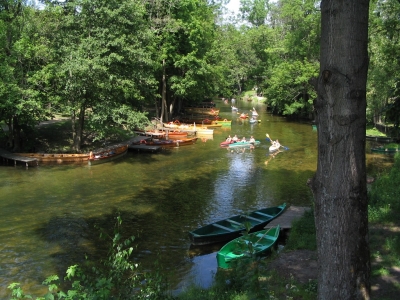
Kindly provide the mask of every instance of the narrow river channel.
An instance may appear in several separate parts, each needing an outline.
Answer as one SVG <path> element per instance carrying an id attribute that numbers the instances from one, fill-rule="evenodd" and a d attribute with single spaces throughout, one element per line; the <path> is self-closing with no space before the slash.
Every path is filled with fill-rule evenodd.
<path id="1" fill-rule="evenodd" d="M 284 118 L 268 114 L 263 103 L 240 101 L 237 105 L 240 111 L 248 112 L 253 106 L 258 110 L 261 122 L 252 125 L 247 121 L 240 121 L 230 105 L 219 101 L 217 105 L 223 118 L 232 119 L 232 127 L 215 129 L 211 139 L 204 137 L 195 144 L 153 154 L 130 152 L 125 157 L 115 161 L 90 167 L 86 165 L 41 165 L 27 169 L 22 166 L 0 165 L 0 295 L 0 299 L 7 299 L 10 295 L 6 287 L 13 282 L 20 282 L 25 291 L 36 296 L 43 295 L 47 291 L 41 284 L 47 276 L 54 274 L 64 277 L 68 266 L 84 262 L 85 255 L 97 259 L 104 256 L 108 249 L 105 242 L 99 240 L 99 231 L 95 226 L 108 230 L 111 234 L 118 214 L 123 218 L 122 231 L 125 236 L 136 235 L 137 249 L 132 256 L 147 270 L 159 270 L 170 278 L 171 289 L 179 289 L 193 281 L 205 287 L 209 286 L 216 271 L 215 249 L 195 249 L 191 247 L 187 232 L 200 226 L 232 215 L 279 204 L 311 206 L 312 196 L 306 184 L 308 178 L 312 177 L 316 169 L 317 153 L 317 133 L 310 124 L 290 122 Z M 252 135 L 262 143 L 253 150 L 231 151 L 218 146 L 230 134 L 248 138 Z M 368 154 L 368 175 L 377 174 L 393 160 L 390 156 Z M 267 153 L 270 143 L 265 140 L 267 132 L 272 139 L 277 139 L 288 149 L 272 157 Z"/>

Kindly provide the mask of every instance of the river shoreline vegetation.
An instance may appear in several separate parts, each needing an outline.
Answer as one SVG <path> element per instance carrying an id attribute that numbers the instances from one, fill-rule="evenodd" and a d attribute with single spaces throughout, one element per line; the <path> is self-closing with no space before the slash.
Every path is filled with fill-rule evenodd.
<path id="1" fill-rule="evenodd" d="M 149 117 L 156 116 L 166 122 L 184 113 L 185 106 L 192 106 L 217 97 L 228 99 L 240 97 L 252 99 L 263 96 L 270 112 L 293 118 L 315 120 L 314 102 L 317 96 L 315 82 L 319 72 L 321 17 L 318 1 L 248 1 L 242 5 L 239 15 L 227 18 L 221 1 L 188 0 L 182 1 L 160 0 L 148 2 L 123 0 L 115 1 L 90 0 L 68 1 L 40 1 L 41 8 L 33 6 L 31 1 L 20 0 L 16 1 L 6 0 L 0 8 L 1 55 L 2 79 L 0 83 L 0 119 L 9 130 L 1 132 L 6 142 L 1 146 L 16 152 L 35 152 L 27 140 L 33 137 L 36 125 L 61 113 L 67 115 L 71 122 L 70 151 L 76 153 L 84 151 L 83 130 L 88 129 L 93 132 L 92 141 L 101 141 L 121 130 L 132 132 L 136 128 L 142 128 L 149 124 Z M 400 103 L 397 76 L 399 68 L 392 60 L 399 48 L 391 24 L 399 22 L 391 12 L 398 8 L 398 1 L 372 1 L 370 9 L 369 51 L 370 59 L 367 92 L 367 124 L 393 124 L 392 136 L 398 136 Z M 245 91 L 254 91 L 255 95 L 243 94 Z"/>
<path id="2" fill-rule="evenodd" d="M 269 111 L 274 114 L 314 121 L 318 110 L 322 130 L 327 130 L 339 140 L 349 140 L 360 147 L 362 133 L 354 129 L 355 121 L 363 120 L 358 129 L 369 123 L 373 127 L 392 125 L 388 135 L 399 138 L 400 113 L 399 64 L 400 38 L 398 34 L 400 3 L 396 0 L 350 1 L 357 9 L 345 9 L 345 1 L 331 1 L 336 5 L 341 4 L 336 21 L 342 21 L 357 32 L 365 33 L 365 49 L 356 46 L 356 51 L 344 51 L 348 62 L 368 54 L 364 60 L 366 83 L 362 81 L 365 75 L 344 73 L 348 86 L 360 79 L 360 86 L 346 94 L 345 104 L 363 103 L 353 108 L 362 109 L 362 113 L 347 116 L 329 127 L 322 113 L 329 107 L 337 108 L 336 113 L 346 108 L 338 103 L 327 105 L 319 97 L 321 77 L 320 66 L 332 48 L 327 47 L 328 42 L 350 40 L 349 36 L 322 38 L 330 34 L 325 30 L 336 26 L 320 26 L 329 9 L 320 9 L 320 4 L 329 2 L 313 0 L 242 1 L 240 15 L 224 19 L 224 1 L 188 0 L 159 0 L 151 1 L 107 0 L 41 1 L 41 8 L 33 6 L 36 1 L 20 0 L 4 0 L 0 5 L 0 121 L 7 129 L 0 132 L 1 147 L 14 152 L 56 151 L 78 153 L 122 139 L 132 133 L 135 128 L 143 128 L 150 124 L 149 117 L 154 115 L 167 122 L 183 114 L 185 106 L 199 105 L 216 97 L 228 99 L 254 97 L 243 91 L 250 91 L 264 98 Z M 75 266 L 68 268 L 67 276 L 72 282 L 69 292 L 57 294 L 60 299 L 108 299 L 109 295 L 132 294 L 132 284 L 138 297 L 165 299 L 168 286 L 165 279 L 155 276 L 147 279 L 127 258 L 133 253 L 131 237 L 122 238 L 117 232 L 109 237 L 112 242 L 109 260 L 104 262 L 104 269 L 93 267 L 90 274 Z M 388 175 L 383 173 L 370 187 L 368 212 L 371 235 L 372 279 L 389 278 L 378 283 L 388 289 L 376 299 L 390 299 L 399 289 L 399 279 L 391 277 L 399 267 L 398 221 L 394 217 L 398 212 L 398 154 L 394 166 Z M 261 272 L 264 261 L 246 268 L 239 265 L 229 278 L 216 278 L 216 286 L 206 291 L 194 289 L 186 293 L 188 299 L 246 299 L 266 296 L 316 299 L 316 283 L 312 281 L 302 286 L 289 279 Z M 51 144 L 40 137 L 37 127 L 42 121 L 49 120 L 60 114 L 68 116 L 68 121 L 60 122 L 58 132 L 70 133 L 65 146 Z M 353 186 L 364 175 L 362 167 L 352 179 L 339 173 L 343 168 L 334 168 L 338 173 L 332 176 L 330 197 L 334 197 L 339 189 L 332 188 L 340 177 L 341 192 L 345 190 L 343 182 L 354 191 L 365 190 L 365 185 Z M 357 218 L 347 218 L 346 228 L 366 234 L 366 222 L 353 223 L 366 217 L 360 213 Z M 344 145 L 338 141 L 338 147 L 319 154 L 332 153 L 342 166 L 347 166 L 344 153 L 334 152 Z M 347 237 L 338 256 L 355 257 Z M 365 8 L 367 22 L 345 23 L 345 19 L 361 15 L 361 8 Z M 369 276 L 365 270 L 366 263 L 360 265 L 355 259 L 350 262 L 358 265 L 357 274 L 368 282 Z M 26 297 L 17 283 L 10 286 L 15 299 Z M 52 293 L 58 293 L 55 276 L 44 281 Z M 321 295 L 338 290 L 324 281 L 320 285 Z M 301 245 L 302 232 L 297 241 L 291 242 L 296 236 L 295 227 L 287 244 Z M 350 283 L 354 278 L 342 263 L 341 270 Z M 369 256 L 363 247 L 354 247 L 364 259 Z M 338 273 L 323 277 L 339 284 Z M 349 284 L 343 292 L 356 294 L 354 284 Z M 333 74 L 325 70 L 323 79 L 327 85 Z M 365 213 L 365 195 L 358 195 L 363 202 L 358 211 Z M 348 67 L 343 63 L 327 67 L 337 70 Z M 321 181 L 314 185 L 314 192 L 321 192 L 317 187 L 331 182 Z M 315 196 L 315 200 L 330 205 L 329 199 Z M 360 203 L 346 197 L 351 209 Z M 330 167 L 317 168 L 317 177 Z M 341 91 L 339 84 L 329 91 Z M 338 212 L 338 206 L 333 205 L 332 212 Z M 338 99 L 333 94 L 324 99 Z M 308 224 L 312 223 L 312 215 L 308 215 Z M 330 162 L 322 157 L 317 162 Z M 332 127 L 340 123 L 341 128 Z"/>

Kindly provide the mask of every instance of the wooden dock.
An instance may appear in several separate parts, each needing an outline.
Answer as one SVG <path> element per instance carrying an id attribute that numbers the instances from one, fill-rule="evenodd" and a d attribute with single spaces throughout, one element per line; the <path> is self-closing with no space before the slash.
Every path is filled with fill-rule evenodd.
<path id="1" fill-rule="evenodd" d="M 0 157 L 4 158 L 3 159 L 4 162 L 5 160 L 8 164 L 8 160 L 13 160 L 14 162 L 14 166 L 16 166 L 17 162 L 21 162 L 25 163 L 26 167 L 30 166 L 29 165 L 29 164 L 33 165 L 38 165 L 38 162 L 36 158 L 22 157 L 24 156 L 15 155 L 8 151 L 1 149 L 0 150 Z"/>
<path id="2" fill-rule="evenodd" d="M 305 212 L 310 210 L 312 208 L 308 207 L 290 206 L 279 216 L 275 219 L 273 220 L 265 226 L 265 229 L 267 229 L 280 225 L 280 226 L 282 230 L 289 229 L 292 227 L 292 222 L 302 217 Z"/>

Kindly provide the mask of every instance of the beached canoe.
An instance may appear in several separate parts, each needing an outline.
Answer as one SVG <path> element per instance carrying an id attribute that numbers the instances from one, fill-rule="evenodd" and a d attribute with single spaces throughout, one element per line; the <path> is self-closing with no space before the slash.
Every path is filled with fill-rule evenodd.
<path id="1" fill-rule="evenodd" d="M 255 259 L 269 252 L 273 246 L 274 246 L 278 239 L 280 231 L 280 225 L 275 226 L 267 230 L 263 230 L 248 234 L 235 239 L 229 242 L 222 247 L 217 253 L 217 261 L 218 267 L 225 269 L 231 268 L 232 262 L 237 261 L 244 258 Z"/>
<path id="2" fill-rule="evenodd" d="M 371 152 L 378 153 L 384 153 L 388 154 L 392 153 L 393 154 L 400 151 L 400 149 L 399 147 L 395 148 L 389 147 L 377 147 L 375 148 L 371 148 Z"/>
<path id="3" fill-rule="evenodd" d="M 90 158 L 89 156 L 88 163 L 89 165 L 93 165 L 108 162 L 114 160 L 123 156 L 127 153 L 128 149 L 128 145 L 123 145 L 105 150 L 100 152 L 94 153 L 90 153 Z"/>
<path id="4" fill-rule="evenodd" d="M 189 235 L 192 245 L 203 245 L 221 242 L 229 241 L 240 236 L 243 231 L 245 231 L 246 225 L 250 228 L 249 232 L 252 232 L 260 230 L 268 223 L 280 215 L 286 207 L 285 202 L 284 204 L 274 207 L 265 208 L 256 210 L 247 214 L 240 214 L 206 225 L 189 232 Z"/>

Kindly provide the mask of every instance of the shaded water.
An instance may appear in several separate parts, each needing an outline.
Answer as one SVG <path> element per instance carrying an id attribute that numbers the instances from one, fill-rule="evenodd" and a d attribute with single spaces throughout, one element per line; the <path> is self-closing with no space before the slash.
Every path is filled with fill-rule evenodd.
<path id="1" fill-rule="evenodd" d="M 232 127 L 215 129 L 212 140 L 205 137 L 193 145 L 176 148 L 157 154 L 131 153 L 119 160 L 94 166 L 43 165 L 29 168 L 0 166 L 0 291 L 2 300 L 9 294 L 6 288 L 11 282 L 20 282 L 25 290 L 36 295 L 44 294 L 46 290 L 40 284 L 48 275 L 57 274 L 62 278 L 68 266 L 84 261 L 85 254 L 97 259 L 106 253 L 108 244 L 98 240 L 99 232 L 95 225 L 106 229 L 111 235 L 118 213 L 123 219 L 123 232 L 126 236 L 135 235 L 138 247 L 133 257 L 149 270 L 161 269 L 170 277 L 172 289 L 180 288 L 192 280 L 204 286 L 208 286 L 216 269 L 215 249 L 193 249 L 190 245 L 187 232 L 200 226 L 232 215 L 283 203 L 298 205 L 311 205 L 312 194 L 306 185 L 307 179 L 313 176 L 316 169 L 317 147 L 317 132 L 312 130 L 311 125 L 289 122 L 284 118 L 268 115 L 262 103 L 238 102 L 237 107 L 248 112 L 254 105 L 259 112 L 261 123 L 252 125 L 237 119 L 237 114 L 231 112 L 230 104 L 218 103 L 223 118 L 232 119 Z M 218 146 L 230 134 L 249 138 L 251 134 L 262 144 L 254 150 L 229 151 Z M 383 163 L 391 164 L 392 159 L 384 155 L 368 155 L 368 169 L 370 173 L 380 173 Z M 270 143 L 265 140 L 266 133 L 290 149 L 272 156 L 267 153 Z"/>

